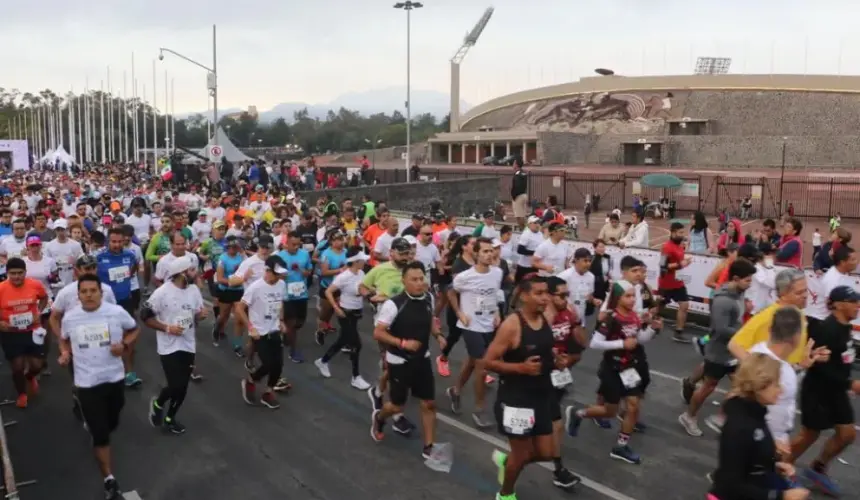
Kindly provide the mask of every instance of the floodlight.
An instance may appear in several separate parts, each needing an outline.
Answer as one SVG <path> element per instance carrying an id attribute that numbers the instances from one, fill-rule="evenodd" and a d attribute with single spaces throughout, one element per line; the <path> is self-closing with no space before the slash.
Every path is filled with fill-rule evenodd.
<path id="1" fill-rule="evenodd" d="M 695 68 L 694 73 L 698 75 L 707 74 L 713 75 L 720 74 L 728 74 L 732 60 L 731 58 L 717 57 L 698 57 Z"/>
<path id="2" fill-rule="evenodd" d="M 495 11 L 493 7 L 488 7 L 482 16 L 470 32 L 466 36 L 464 40 L 464 44 L 473 45 L 475 44 Z"/>

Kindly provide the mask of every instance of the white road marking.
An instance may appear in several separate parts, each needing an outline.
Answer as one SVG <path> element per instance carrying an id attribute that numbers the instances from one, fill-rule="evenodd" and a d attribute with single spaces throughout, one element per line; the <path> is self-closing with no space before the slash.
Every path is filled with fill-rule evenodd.
<path id="1" fill-rule="evenodd" d="M 437 413 L 437 420 L 485 442 L 495 447 L 507 451 L 511 451 L 508 443 L 502 439 L 488 434 L 462 423 L 461 422 L 441 413 Z M 582 480 L 581 484 L 586 487 L 603 495 L 613 500 L 636 500 L 631 497 L 600 483 L 582 476 Z M 537 464 L 542 468 L 552 471 L 553 467 L 549 464 L 541 462 Z M 487 457 L 489 461 L 489 453 Z"/>
<path id="2" fill-rule="evenodd" d="M 124 499 L 127 500 L 142 500 L 142 497 L 135 491 L 131 491 L 123 494 Z"/>

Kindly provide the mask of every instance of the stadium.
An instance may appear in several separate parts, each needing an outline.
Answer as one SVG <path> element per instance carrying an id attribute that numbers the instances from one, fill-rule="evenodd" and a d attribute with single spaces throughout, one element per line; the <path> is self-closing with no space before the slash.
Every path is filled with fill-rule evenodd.
<path id="1" fill-rule="evenodd" d="M 481 164 L 488 157 L 519 155 L 532 164 L 565 166 L 616 165 L 643 167 L 675 166 L 717 169 L 744 167 L 785 167 L 791 169 L 830 169 L 854 166 L 860 154 L 860 76 L 703 74 L 663 76 L 618 76 L 607 70 L 598 70 L 608 75 L 585 77 L 573 82 L 517 92 L 487 101 L 460 115 L 452 108 L 451 132 L 439 134 L 430 141 L 428 164 Z M 452 75 L 452 91 L 458 86 Z"/>

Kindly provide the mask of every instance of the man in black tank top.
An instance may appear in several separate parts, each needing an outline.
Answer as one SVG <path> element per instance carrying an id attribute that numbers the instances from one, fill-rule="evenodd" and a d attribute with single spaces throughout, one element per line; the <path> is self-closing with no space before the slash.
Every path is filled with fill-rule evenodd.
<path id="1" fill-rule="evenodd" d="M 502 486 L 496 496 L 496 500 L 516 500 L 514 489 L 518 477 L 526 465 L 533 462 L 550 461 L 553 456 L 552 394 L 553 388 L 550 375 L 555 366 L 562 367 L 564 360 L 555 356 L 553 349 L 554 340 L 552 329 L 543 316 L 543 312 L 550 299 L 545 278 L 534 276 L 524 279 L 520 284 L 520 308 L 517 313 L 508 316 L 499 328 L 486 353 L 484 361 L 487 370 L 500 374 L 498 394 L 494 410 L 499 431 L 508 437 L 511 450 L 508 454 L 495 450 L 492 458 L 498 468 Z"/>

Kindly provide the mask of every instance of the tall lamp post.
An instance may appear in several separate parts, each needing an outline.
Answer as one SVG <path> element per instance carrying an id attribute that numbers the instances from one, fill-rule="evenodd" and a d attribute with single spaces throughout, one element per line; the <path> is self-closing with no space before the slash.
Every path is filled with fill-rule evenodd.
<path id="1" fill-rule="evenodd" d="M 382 143 L 382 139 L 377 139 L 374 141 L 369 140 L 371 139 L 365 138 L 364 141 L 371 146 L 371 150 L 372 156 L 371 162 L 372 168 L 376 169 L 375 168 L 375 151 L 378 146 Z"/>
<path id="2" fill-rule="evenodd" d="M 164 60 L 164 53 L 168 53 L 180 58 L 207 71 L 207 85 L 209 93 L 212 98 L 213 115 L 213 119 L 215 127 L 213 134 L 217 137 L 218 118 L 218 99 L 217 64 L 217 43 L 216 26 L 212 25 L 212 64 L 211 68 L 173 50 L 168 48 L 163 47 L 159 48 L 159 60 Z"/>
<path id="3" fill-rule="evenodd" d="M 778 210 L 777 217 L 781 217 L 784 211 L 783 206 L 783 199 L 784 179 L 786 163 L 786 145 L 787 137 L 783 137 L 782 140 L 781 170 L 780 180 L 779 201 L 779 205 Z"/>
<path id="4" fill-rule="evenodd" d="M 405 156 L 406 178 L 407 182 L 410 182 L 411 152 L 411 11 L 423 7 L 423 3 L 408 0 L 405 2 L 399 2 L 393 5 L 393 8 L 405 10 L 407 14 L 407 80 L 406 113 L 406 152 Z"/>

